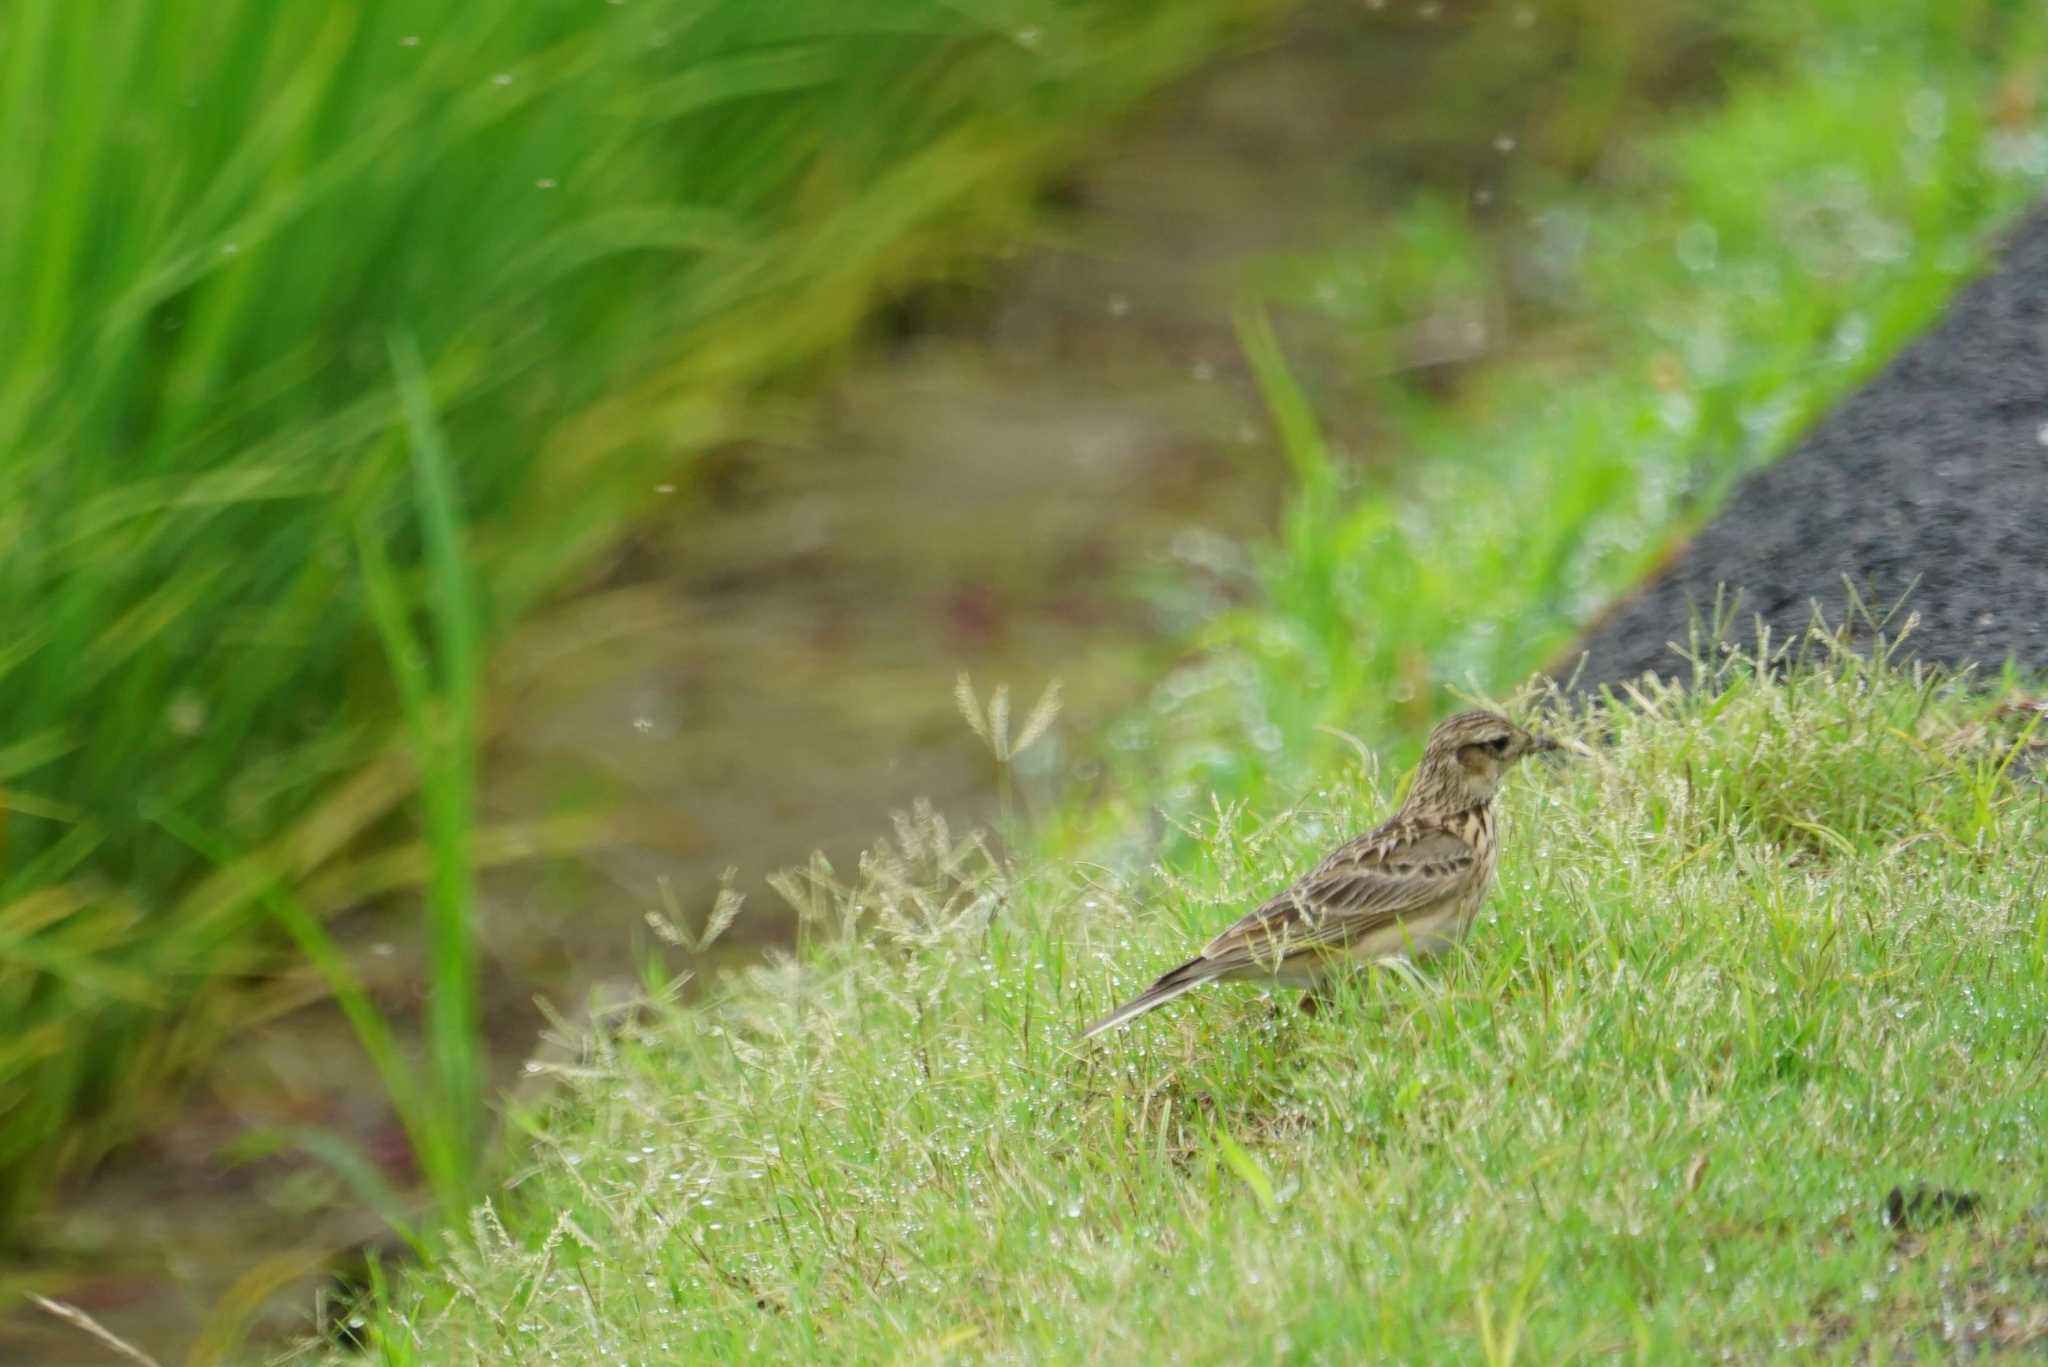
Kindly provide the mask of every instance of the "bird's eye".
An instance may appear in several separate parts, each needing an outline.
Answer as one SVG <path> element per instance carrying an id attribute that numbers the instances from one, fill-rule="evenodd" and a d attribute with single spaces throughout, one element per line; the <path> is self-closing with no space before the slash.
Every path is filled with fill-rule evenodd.
<path id="1" fill-rule="evenodd" d="M 1509 737 L 1505 735 L 1500 735 L 1486 742 L 1488 748 L 1497 754 L 1504 754 L 1509 745 Z"/>

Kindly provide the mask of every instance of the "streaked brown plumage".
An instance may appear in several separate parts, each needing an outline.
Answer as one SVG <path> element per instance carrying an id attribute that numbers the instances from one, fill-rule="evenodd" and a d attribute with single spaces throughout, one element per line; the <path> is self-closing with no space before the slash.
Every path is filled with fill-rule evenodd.
<path id="1" fill-rule="evenodd" d="M 1313 990 L 1346 960 L 1371 963 L 1436 954 L 1456 944 L 1472 922 L 1491 881 L 1498 854 L 1491 801 L 1506 770 L 1525 755 L 1556 750 L 1558 745 L 1488 711 L 1467 711 L 1443 721 L 1431 733 L 1409 794 L 1398 812 L 1383 825 L 1338 847 L 1294 884 L 1236 922 L 1205 946 L 1198 956 L 1162 975 L 1151 987 L 1086 1029 L 1083 1040 L 1116 1027 L 1207 982 L 1231 979 L 1265 980 Z"/>

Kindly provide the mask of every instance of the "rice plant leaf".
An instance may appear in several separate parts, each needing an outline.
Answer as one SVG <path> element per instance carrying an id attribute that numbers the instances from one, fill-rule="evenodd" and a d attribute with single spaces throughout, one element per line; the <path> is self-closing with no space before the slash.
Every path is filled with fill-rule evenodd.
<path id="1" fill-rule="evenodd" d="M 435 1135 L 435 1121 L 415 1070 L 406 1059 L 389 1021 L 374 1004 L 353 965 L 324 925 L 249 856 L 235 857 L 223 840 L 175 813 L 160 811 L 151 814 L 158 825 L 219 867 L 242 866 L 258 888 L 257 899 L 318 971 L 375 1070 L 430 1181 L 445 1180 L 436 1156 L 447 1144 Z"/>
<path id="2" fill-rule="evenodd" d="M 425 372 L 416 346 L 408 338 L 394 337 L 390 348 L 410 440 L 429 580 L 429 605 L 436 647 L 439 690 L 432 716 L 425 698 L 412 718 L 424 765 L 422 790 L 426 831 L 434 853 L 428 912 L 429 954 L 428 1044 L 439 1123 L 432 1138 L 442 1145 L 443 1177 L 438 1193 L 449 1216 L 458 1215 L 469 1199 L 466 1190 L 481 1139 L 484 1081 L 477 976 L 478 951 L 473 915 L 473 846 L 480 634 L 474 590 L 462 537 L 454 471 L 433 410 Z"/>
<path id="3" fill-rule="evenodd" d="M 34 733 L 6 746 L 0 746 L 0 781 L 10 780 L 77 749 L 80 742 L 68 726 L 56 726 Z"/>
<path id="4" fill-rule="evenodd" d="M 657 120 L 681 118 L 730 101 L 758 95 L 800 90 L 826 84 L 836 77 L 838 68 L 833 51 L 823 43 L 802 43 L 702 62 L 636 96 L 629 113 L 636 119 Z"/>

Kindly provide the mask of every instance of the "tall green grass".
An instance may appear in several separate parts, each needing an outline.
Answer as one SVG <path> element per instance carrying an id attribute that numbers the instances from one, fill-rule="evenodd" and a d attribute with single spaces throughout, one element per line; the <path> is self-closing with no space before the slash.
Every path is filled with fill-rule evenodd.
<path id="1" fill-rule="evenodd" d="M 416 349 L 407 338 L 391 350 L 404 409 L 429 579 L 432 649 L 419 641 L 409 620 L 408 603 L 379 532 L 358 526 L 355 549 L 370 609 L 398 690 L 412 750 L 419 762 L 423 830 L 431 859 L 430 889 L 423 908 L 427 927 L 425 1066 L 414 1066 L 400 1042 L 400 1030 L 369 994 L 346 951 L 283 879 L 271 874 L 256 897 L 325 982 L 367 1057 L 404 1131 L 441 1223 L 459 1218 L 478 1192 L 484 1154 L 482 1134 L 488 1075 L 480 1026 L 478 931 L 472 905 L 478 723 L 481 675 L 475 596 L 461 526 L 460 497 Z M 294 1134 L 250 1137 L 244 1149 L 283 1139 L 330 1161 L 412 1246 L 425 1251 L 427 1236 L 417 1233 L 410 1201 L 339 1136 L 303 1129 Z M 176 811 L 157 811 L 152 817 L 219 868 L 248 867 L 250 861 Z"/>
<path id="2" fill-rule="evenodd" d="M 747 432 L 759 398 L 832 358 L 880 295 L 957 262 L 1018 224 L 1034 181 L 1080 140 L 1219 42 L 1260 0 L 862 0 L 311 4 L 21 0 L 0 14 L 0 299 L 0 858 L 0 1236 L 5 1238 L 69 1159 L 90 1159 L 236 1014 L 228 985 L 272 962 L 264 889 L 297 889 L 313 919 L 335 912 L 349 861 L 415 862 L 396 814 L 423 774 L 443 773 L 396 725 L 403 707 L 373 627 L 435 599 L 433 488 L 416 487 L 385 343 L 394 330 L 416 337 L 467 509 L 477 639 L 439 644 L 479 671 L 517 625 L 661 504 L 650 491 L 708 444 Z M 387 550 L 395 603 L 379 607 L 358 562 L 358 534 Z M 218 872 L 152 813 L 249 854 Z M 447 841 L 454 808 L 431 781 L 429 835 Z M 462 890 L 443 881 L 432 900 L 446 909 Z"/>
<path id="3" fill-rule="evenodd" d="M 461 519 L 449 456 L 435 420 L 417 352 L 408 342 L 393 347 L 411 442 L 433 612 L 433 660 L 426 660 L 413 637 L 389 562 L 372 534 L 359 537 L 360 553 L 380 635 L 400 684 L 403 709 L 416 753 L 424 758 L 423 800 L 427 838 L 435 854 L 427 912 L 429 925 L 428 1090 L 431 1097 L 427 1172 L 444 1211 L 466 1201 L 478 1166 L 485 1072 L 480 1026 L 477 934 L 473 918 L 473 844 L 481 667 L 472 573 L 460 529 Z"/>

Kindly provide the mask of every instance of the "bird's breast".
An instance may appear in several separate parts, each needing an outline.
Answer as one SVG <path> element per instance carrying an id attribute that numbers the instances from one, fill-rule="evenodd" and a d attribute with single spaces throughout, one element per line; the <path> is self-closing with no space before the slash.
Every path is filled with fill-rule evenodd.
<path id="1" fill-rule="evenodd" d="M 1392 959 L 1420 959 L 1443 953 L 1457 944 L 1469 926 L 1477 909 L 1479 897 L 1468 895 L 1448 899 L 1434 907 L 1410 914 L 1399 921 L 1376 929 L 1358 938 L 1348 948 L 1352 956 L 1369 963 L 1377 963 Z"/>

